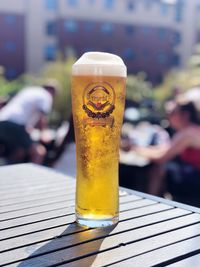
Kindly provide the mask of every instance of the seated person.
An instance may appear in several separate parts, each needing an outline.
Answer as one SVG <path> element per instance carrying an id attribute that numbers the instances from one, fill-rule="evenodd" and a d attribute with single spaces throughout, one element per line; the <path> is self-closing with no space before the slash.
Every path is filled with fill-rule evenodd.
<path id="1" fill-rule="evenodd" d="M 171 141 L 167 144 L 151 147 L 133 147 L 132 149 L 141 155 L 147 158 L 156 163 L 152 168 L 152 170 L 149 175 L 149 183 L 147 191 L 151 194 L 160 195 L 163 193 L 163 187 L 166 181 L 165 180 L 167 169 L 164 165 L 169 161 L 179 156 L 179 167 L 180 168 L 175 168 L 175 174 L 178 175 L 177 170 L 179 169 L 179 176 L 182 180 L 187 180 L 190 184 L 195 181 L 194 186 L 195 188 L 195 184 L 200 187 L 200 133 L 199 114 L 192 102 L 187 102 L 182 99 L 178 99 L 172 103 L 173 106 L 168 114 L 170 124 L 176 131 Z"/>
<path id="2" fill-rule="evenodd" d="M 5 146 L 9 154 L 8 159 L 11 163 L 23 162 L 24 159 L 28 156 L 31 162 L 42 164 L 45 154 L 45 149 L 42 145 L 34 143 L 30 135 L 31 130 L 37 125 L 40 129 L 44 129 L 47 125 L 47 115 L 51 112 L 53 99 L 56 94 L 57 88 L 54 82 L 50 82 L 41 87 L 28 87 L 22 90 L 5 106 L 0 110 L 0 143 Z"/>

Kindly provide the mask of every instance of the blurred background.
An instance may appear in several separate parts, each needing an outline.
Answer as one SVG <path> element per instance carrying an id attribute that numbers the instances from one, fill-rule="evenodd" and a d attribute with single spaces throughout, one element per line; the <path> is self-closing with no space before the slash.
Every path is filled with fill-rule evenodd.
<path id="1" fill-rule="evenodd" d="M 24 88 L 32 90 L 34 85 L 39 90 L 56 88 L 57 96 L 51 94 L 53 105 L 43 111 L 39 122 L 28 130 L 26 124 L 23 125 L 28 133 L 31 143 L 35 145 L 34 150 L 28 150 L 28 145 L 22 144 L 17 147 L 11 143 L 19 142 L 11 136 L 17 136 L 11 126 L 0 125 L 0 165 L 4 165 L 25 162 L 34 162 L 52 167 L 59 171 L 75 177 L 75 150 L 73 124 L 71 117 L 70 78 L 72 64 L 84 53 L 90 51 L 101 51 L 117 54 L 123 59 L 128 68 L 127 91 L 127 96 L 120 153 L 120 184 L 126 187 L 171 198 L 194 205 L 200 205 L 200 145 L 197 140 L 195 145 L 190 143 L 179 152 L 175 152 L 163 162 L 148 156 L 150 154 L 139 151 L 135 147 L 152 148 L 173 143 L 173 136 L 184 129 L 198 129 L 191 134 L 197 137 L 200 132 L 198 123 L 190 120 L 192 115 L 190 107 L 182 108 L 183 104 L 176 101 L 179 96 L 184 96 L 184 105 L 194 103 L 195 114 L 199 115 L 200 93 L 200 39 L 200 0 L 46 0 L 8 0 L 0 2 L 0 121 L 19 123 L 20 114 L 15 118 L 15 111 L 22 107 L 21 112 L 25 114 L 32 104 L 30 95 L 23 98 Z M 176 165 L 173 174 L 166 172 L 170 178 L 160 178 L 163 184 L 170 179 L 170 185 L 161 190 L 151 190 L 152 186 L 157 189 L 159 182 L 154 186 L 151 176 L 159 173 L 157 168 L 174 164 L 174 157 Z M 172 124 L 167 113 L 171 113 L 178 108 L 182 127 Z M 177 160 L 184 152 L 190 158 L 195 154 L 195 160 L 191 162 Z M 173 108 L 169 110 L 165 107 L 169 100 L 173 102 Z M 41 126 L 41 119 L 44 123 L 44 113 L 48 120 Z M 182 169 L 185 165 L 187 170 L 182 175 Z M 166 149 L 160 157 L 164 157 Z M 191 175 L 192 168 L 192 180 L 187 174 Z"/>

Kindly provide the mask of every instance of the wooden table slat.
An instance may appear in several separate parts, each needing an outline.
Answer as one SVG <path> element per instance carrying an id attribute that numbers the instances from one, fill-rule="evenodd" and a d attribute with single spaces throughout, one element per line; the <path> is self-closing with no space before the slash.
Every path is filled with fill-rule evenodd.
<path id="1" fill-rule="evenodd" d="M 62 191 L 61 190 L 59 195 L 58 191 L 56 195 L 50 194 L 48 196 L 42 197 L 43 196 L 42 194 L 38 194 L 36 197 L 32 198 L 30 196 L 30 200 L 28 197 L 28 200 L 22 202 L 18 202 L 19 200 L 15 201 L 17 202 L 16 204 L 13 200 L 13 203 L 9 203 L 2 201 L 0 203 L 0 214 L 4 212 L 14 211 L 20 209 L 33 208 L 31 207 L 39 206 L 37 207 L 47 204 L 56 203 L 56 201 L 67 200 L 74 200 L 75 198 L 75 190 L 70 190 L 70 191 L 67 195 L 66 190 L 64 192 Z M 120 203 L 129 202 L 142 199 L 141 197 L 127 194 L 127 195 L 120 198 Z"/>
<path id="2" fill-rule="evenodd" d="M 0 229 L 0 241 L 4 238 L 8 238 L 16 235 L 17 233 L 19 236 L 19 232 L 20 230 L 23 234 L 25 233 L 25 229 L 30 229 L 33 231 L 40 229 L 42 230 L 44 226 L 41 228 L 40 225 L 45 225 L 48 227 L 54 227 L 54 221 L 55 221 L 57 226 L 59 226 L 59 223 L 65 225 L 71 222 L 72 224 L 73 220 L 74 222 L 74 216 L 71 216 L 67 215 L 67 216 L 59 218 L 56 217 L 55 219 L 49 221 L 45 221 L 37 224 L 36 227 L 37 227 L 35 230 L 34 225 L 27 225 L 21 229 L 22 228 L 17 227 L 16 229 L 14 228 L 9 230 L 9 235 L 7 229 L 3 231 L 3 230 Z M 129 202 L 132 199 L 134 202 L 135 198 L 133 197 L 134 198 L 129 198 L 132 196 L 128 196 L 120 199 L 121 201 L 119 202 L 126 204 L 121 206 L 122 212 L 124 207 L 126 210 L 126 206 L 127 204 L 129 208 L 130 207 L 130 203 L 132 208 L 137 208 L 141 206 L 143 207 L 145 203 L 146 204 L 152 204 L 152 201 L 142 200 L 144 201 L 135 204 Z M 7 225 L 7 221 L 5 221 L 3 227 L 6 227 Z M 73 218 L 69 222 L 69 217 L 72 218 Z M 126 201 L 128 201 L 128 205 L 126 202 Z"/>
<path id="3" fill-rule="evenodd" d="M 0 222 L 0 230 L 6 230 L 10 228 L 15 228 L 25 225 L 29 224 L 31 225 L 41 221 L 50 220 L 56 218 L 69 216 L 67 213 L 67 209 L 65 208 L 61 208 L 63 209 L 59 209 L 43 213 L 40 213 L 40 215 L 36 214 L 28 216 L 18 218 L 11 220 Z M 121 213 L 120 214 L 120 220 L 124 220 L 128 218 L 141 217 L 150 214 L 164 211 L 172 208 L 165 204 L 163 204 L 157 203 L 159 204 L 148 206 L 138 208 L 140 209 L 135 210 L 131 210 Z"/>
<path id="4" fill-rule="evenodd" d="M 32 237 L 24 235 L 26 236 L 24 236 L 15 238 L 12 239 L 12 246 L 13 246 L 15 242 L 18 245 L 23 245 L 24 240 L 30 239 L 31 242 L 38 242 L 42 240 L 42 238 L 47 239 L 48 234 L 49 236 L 49 238 L 53 238 L 56 236 L 60 235 L 62 230 L 65 230 L 66 226 L 67 225 L 64 225 L 60 226 L 56 227 L 58 228 L 53 228 L 49 230 L 47 230 L 43 229 L 43 231 L 36 233 L 30 234 L 31 236 Z M 128 205 L 129 209 L 131 204 L 132 209 L 137 208 L 139 207 L 138 202 L 134 202 L 122 205 L 121 204 L 121 209 L 125 208 L 125 211 L 127 206 Z M 10 240 L 0 241 L 0 251 L 6 249 L 10 243 Z M 144 206 L 144 204 L 148 203 L 148 200 L 144 200 L 140 201 L 140 207 Z M 14 241 L 15 240 L 17 241 Z"/>
<path id="5" fill-rule="evenodd" d="M 69 206 L 66 205 L 66 201 L 62 201 L 54 204 L 51 204 L 51 206 L 46 205 L 46 206 L 30 208 L 31 209 L 26 210 L 12 211 L 8 213 L 1 214 L 0 221 L 12 220 L 16 218 L 28 217 L 29 216 L 36 214 L 38 214 L 38 216 L 40 216 L 39 214 L 51 211 L 55 211 L 56 210 L 66 208 L 64 209 L 68 210 L 68 213 L 73 213 L 74 211 L 74 201 L 68 202 Z"/>
<path id="6" fill-rule="evenodd" d="M 56 197 L 40 199 L 32 201 L 29 202 L 29 201 L 21 203 L 9 205 L 1 206 L 0 209 L 0 217 L 2 213 L 3 214 L 16 211 L 25 210 L 37 207 L 39 208 L 43 206 L 51 206 L 51 204 L 57 204 L 55 203 L 65 202 L 67 203 L 73 201 L 74 203 L 74 193 L 73 195 L 69 194 L 70 195 L 63 194 L 65 195 L 59 195 Z"/>
<path id="7" fill-rule="evenodd" d="M 21 198 L 27 199 L 30 195 L 30 197 L 34 197 L 36 195 L 42 195 L 47 196 L 52 193 L 53 194 L 59 192 L 63 190 L 64 187 L 66 191 L 68 191 L 69 189 L 70 192 L 75 190 L 74 186 L 72 187 L 65 187 L 64 186 L 61 188 L 63 189 L 54 187 L 50 188 L 42 188 L 42 190 L 41 190 L 36 189 L 38 188 L 32 187 L 27 188 L 27 190 L 21 192 L 9 193 L 11 194 L 7 193 L 6 192 L 3 196 L 1 193 L 0 197 L 0 201 L 6 201 L 6 200 L 10 201 L 17 200 Z"/>
<path id="8" fill-rule="evenodd" d="M 50 209 L 44 209 L 46 208 L 41 209 L 41 207 L 39 210 L 35 208 L 33 209 L 31 209 L 27 215 L 27 210 L 24 211 L 26 212 L 20 212 L 22 213 L 16 212 L 7 214 L 3 216 L 1 215 L 0 223 L 1 222 L 5 223 L 5 221 L 19 219 L 32 216 L 35 215 L 37 215 L 38 218 L 40 218 L 40 215 L 46 213 L 52 212 L 65 209 L 68 214 L 70 214 L 74 213 L 74 206 L 67 207 L 66 204 L 66 203 L 62 205 L 58 203 L 57 204 L 52 206 L 48 208 Z"/>
<path id="9" fill-rule="evenodd" d="M 170 244 L 174 242 L 180 241 L 179 235 L 181 235 L 183 239 L 192 237 L 199 234 L 199 230 L 200 224 L 198 224 L 196 229 L 194 226 L 190 226 L 163 234 L 162 233 L 158 236 L 156 235 L 151 238 L 147 238 L 142 239 L 145 235 L 141 235 L 141 236 L 137 242 L 137 238 L 129 237 L 130 232 L 129 232 L 115 236 L 108 237 L 105 239 L 100 239 L 91 243 L 93 244 L 87 243 L 66 249 L 60 250 L 56 249 L 56 251 L 51 253 L 45 254 L 41 257 L 35 257 L 27 260 L 25 266 L 32 266 L 43 267 L 45 262 L 47 266 L 64 262 L 70 262 L 69 267 L 73 266 L 71 261 L 75 261 L 77 267 L 82 266 L 90 266 L 89 262 L 94 264 L 91 266 L 101 266 L 115 262 L 117 258 L 118 259 L 125 260 L 129 255 L 131 256 L 143 253 L 150 250 L 158 248 L 162 245 Z M 122 237 L 125 236 L 127 240 L 131 240 L 133 243 L 126 245 L 123 242 L 124 238 Z M 77 260 L 77 259 L 86 255 L 91 255 L 93 252 L 95 256 L 87 257 L 83 260 Z M 43 252 L 45 248 L 43 247 L 37 250 L 37 253 Z M 93 261 L 96 256 L 97 258 L 97 265 Z M 134 266 L 143 266 L 145 265 L 131 265 Z M 88 232 L 83 232 L 82 235 L 84 235 Z M 147 237 L 149 233 L 145 233 Z M 50 242 L 49 246 L 53 245 Z M 159 253 L 157 253 L 157 258 L 158 257 Z M 113 243 L 113 239 L 116 241 Z M 131 263 L 133 263 L 131 258 Z"/>
<path id="10" fill-rule="evenodd" d="M 68 215 L 68 216 L 57 218 L 51 220 L 39 222 L 38 223 L 33 225 L 28 225 L 30 224 L 20 227 L 16 227 L 8 230 L 1 230 L 0 233 L 0 241 L 4 240 L 2 239 L 14 238 L 14 237 L 32 233 L 38 231 L 42 231 L 56 227 L 65 226 L 63 225 L 67 226 L 69 223 L 73 223 L 75 219 L 75 215 Z M 158 222 L 167 218 L 172 218 L 187 214 L 190 214 L 190 212 L 186 210 L 176 209 L 171 209 L 173 210 L 166 211 L 159 214 L 151 214 L 153 215 L 147 217 L 144 222 L 146 226 L 146 224 L 148 224 L 152 217 Z M 123 212 L 125 213 L 126 220 L 134 219 L 132 219 L 132 216 L 133 215 L 127 212 Z M 139 225 L 143 225 L 142 223 L 144 219 L 144 218 L 139 217 L 141 218 L 134 221 L 139 222 Z M 129 214 L 130 214 L 131 217 L 129 217 Z M 125 223 L 123 223 L 124 227 Z M 130 225 L 129 222 L 128 225 Z M 135 222 L 134 225 L 135 227 Z"/>
<path id="11" fill-rule="evenodd" d="M 41 184 L 41 178 L 37 181 L 33 180 L 27 181 L 18 181 L 16 178 L 15 183 L 14 183 L 9 186 L 9 184 L 3 185 L 2 186 L 0 182 L 0 191 L 1 193 L 13 192 L 18 192 L 23 190 L 30 186 L 32 187 L 33 186 L 36 188 L 48 187 L 49 188 L 56 186 L 56 187 L 69 186 L 73 186 L 75 181 L 59 179 L 59 177 L 57 181 L 56 179 L 48 181 L 48 184 Z M 45 176 L 44 180 L 46 178 Z M 43 180 L 43 177 L 42 178 Z"/>
<path id="12" fill-rule="evenodd" d="M 186 211 L 179 209 L 172 209 L 174 210 L 169 210 L 161 213 L 159 217 L 158 218 L 157 214 L 153 214 L 149 216 L 144 220 L 144 218 L 134 219 L 131 220 L 126 222 L 121 223 L 109 234 L 112 235 L 116 235 L 116 233 L 118 233 L 123 232 L 129 230 L 131 226 L 133 230 L 139 227 L 143 227 L 151 224 L 155 224 L 159 222 L 173 219 L 187 214 L 187 211 Z M 53 241 L 52 246 L 49 246 L 51 245 L 45 247 L 48 243 L 48 241 L 46 242 L 42 242 L 38 245 L 34 245 L 26 246 L 26 249 L 22 248 L 11 251 L 5 252 L 4 254 L 0 254 L 0 262 L 5 258 L 9 263 L 9 259 L 13 260 L 13 253 L 15 256 L 15 260 L 19 259 L 19 254 L 22 258 L 24 257 L 25 259 L 27 254 L 26 250 L 28 249 L 32 251 L 33 252 L 31 253 L 36 252 L 35 254 L 36 256 L 38 247 L 42 247 L 44 246 L 44 250 L 40 250 L 40 253 L 46 253 L 51 250 L 54 249 L 60 249 L 66 247 L 66 245 L 69 241 L 68 242 L 68 237 L 63 236 L 62 238 L 57 239 Z M 88 234 L 89 235 L 83 237 L 85 242 L 89 237 L 88 241 L 91 240 L 91 236 L 93 238 L 101 237 L 101 232 L 97 230 L 89 230 L 90 233 L 92 232 L 92 234 Z M 79 239 L 78 237 L 78 241 L 80 244 L 82 236 L 80 235 Z M 74 245 L 77 243 L 71 242 L 70 245 Z M 44 227 L 47 228 L 46 224 Z M 61 223 L 60 221 L 59 224 Z"/>
<path id="13" fill-rule="evenodd" d="M 40 198 L 32 200 L 28 200 L 24 202 L 20 203 L 5 205 L 0 204 L 0 214 L 3 213 L 7 213 L 7 212 L 27 209 L 35 207 L 39 207 L 44 205 L 48 205 L 51 206 L 51 204 L 52 204 L 63 201 L 69 201 L 73 200 L 75 203 L 75 192 L 74 192 L 67 194 L 58 194 L 58 195 L 46 198 Z M 121 198 L 120 199 L 120 203 L 125 203 L 132 202 L 137 200 L 141 200 L 142 198 L 132 195 L 128 195 Z M 149 202 L 153 203 L 157 203 L 155 201 L 149 200 Z"/>
<path id="14" fill-rule="evenodd" d="M 63 249 L 63 251 L 58 251 L 58 243 L 61 242 L 62 246 L 69 244 L 78 244 L 84 241 L 93 239 L 102 236 L 102 232 L 105 235 L 109 235 L 103 243 L 103 239 L 99 239 L 95 241 L 92 241 L 92 246 L 90 242 L 77 245 L 76 253 L 75 257 L 79 257 L 85 254 L 91 253 L 92 251 L 96 251 L 97 244 L 102 243 L 100 250 L 109 249 L 116 247 L 125 240 L 129 242 L 147 238 L 149 236 L 157 235 L 158 233 L 162 233 L 167 231 L 172 230 L 195 223 L 199 221 L 200 217 L 195 214 L 187 215 L 186 216 L 173 219 L 173 214 L 171 220 L 166 221 L 157 223 L 152 225 L 146 226 L 145 229 L 140 225 L 145 225 L 143 218 L 140 218 L 127 221 L 120 224 L 113 230 L 109 232 L 111 230 L 105 230 L 104 232 L 98 229 L 96 230 L 90 230 L 81 232 L 74 235 L 69 235 L 64 238 L 64 240 L 53 241 L 49 245 L 47 242 L 47 247 L 45 248 L 45 244 L 40 250 L 37 246 L 37 252 L 44 253 L 47 251 L 44 249 L 50 249 L 54 248 L 56 250 L 53 254 L 52 258 L 54 258 L 55 264 L 59 259 L 62 252 L 65 259 L 70 257 L 73 258 L 74 253 L 73 248 Z M 27 244 L 26 239 L 34 241 L 37 236 L 33 234 L 28 237 L 16 238 L 12 240 L 12 245 L 16 241 L 18 246 L 20 243 Z M 65 228 L 63 235 L 71 233 L 71 229 L 69 226 L 69 230 Z M 154 215 L 154 217 L 150 218 L 149 224 L 156 220 L 157 216 Z M 2 245 L 6 248 L 6 241 L 1 241 Z M 41 239 L 45 239 L 44 231 L 41 236 Z M 49 255 L 50 254 L 42 256 L 48 260 Z M 74 226 L 76 232 L 81 229 Z M 46 231 L 46 235 L 50 236 L 50 232 Z M 17 255 L 19 258 L 20 254 L 18 251 Z M 8 260 L 8 255 L 6 257 Z M 35 259 L 32 260 L 35 261 Z"/>
<path id="15" fill-rule="evenodd" d="M 200 266 L 200 253 L 197 254 L 197 255 L 189 257 L 185 259 L 178 262 L 167 265 L 170 267 L 195 267 Z"/>
<path id="16" fill-rule="evenodd" d="M 24 188 L 22 188 L 20 187 L 19 189 L 15 188 L 9 190 L 5 190 L 2 192 L 0 192 L 1 196 L 1 199 L 17 197 L 18 196 L 25 196 L 28 194 L 32 194 L 36 192 L 38 193 L 42 193 L 55 190 L 61 190 L 64 188 L 66 188 L 67 191 L 68 187 L 70 189 L 74 188 L 74 183 L 73 183 L 70 185 L 66 184 L 68 183 L 63 183 L 59 185 L 59 184 L 52 185 L 52 186 L 48 184 L 37 185 L 31 184 L 28 186 Z"/>
<path id="17" fill-rule="evenodd" d="M 25 217 L 30 216 L 34 214 L 40 214 L 44 212 L 52 211 L 53 210 L 65 208 L 69 210 L 69 214 L 70 213 L 74 212 L 74 200 L 68 201 L 62 200 L 64 201 L 57 202 L 50 205 L 46 204 L 41 206 L 31 207 L 33 208 L 21 209 L 16 211 L 12 211 L 4 213 L 2 213 L 0 218 L 0 222 L 8 220 L 12 220 L 16 218 L 20 218 L 23 216 Z M 146 199 L 137 202 L 133 201 L 134 202 L 122 203 L 120 209 L 123 210 L 128 210 L 141 207 L 142 206 L 147 206 L 155 203 L 155 202 L 151 200 Z"/>
<path id="18" fill-rule="evenodd" d="M 169 266 L 168 265 L 167 261 L 171 260 L 171 261 L 177 257 L 184 256 L 184 254 L 190 253 L 193 251 L 197 250 L 197 248 L 199 248 L 197 253 L 200 253 L 200 247 L 199 249 L 200 240 L 200 236 L 192 238 L 191 238 L 187 240 L 170 245 L 163 248 L 160 248 L 154 251 L 140 255 L 125 261 L 119 263 L 111 266 L 119 266 L 123 267 L 132 266 L 149 266 L 158 265 L 166 261 L 165 266 Z M 189 266 L 192 267 L 194 266 Z"/>
<path id="19" fill-rule="evenodd" d="M 53 196 L 56 195 L 60 193 L 64 193 L 68 195 L 68 194 L 75 193 L 75 183 L 72 184 L 74 185 L 68 186 L 62 186 L 62 188 L 58 188 L 54 187 L 50 188 L 42 188 L 43 191 L 38 190 L 34 187 L 32 187 L 22 192 L 18 192 L 18 191 L 9 195 L 9 193 L 2 197 L 1 196 L 3 195 L 0 195 L 0 203 L 11 204 L 15 204 L 19 202 L 29 201 L 32 199 L 37 199 L 37 197 L 45 196 L 43 197 L 46 198 L 49 196 Z M 127 195 L 131 195 L 129 193 L 123 190 L 120 190 L 120 196 L 122 197 Z M 136 199 L 141 199 L 141 197 L 133 195 L 135 198 Z M 29 189 L 31 189 L 31 193 L 30 191 Z"/>
<path id="20" fill-rule="evenodd" d="M 33 203 L 34 201 L 38 201 L 47 199 L 59 197 L 64 195 L 68 197 L 70 195 L 74 195 L 75 193 L 75 191 L 74 190 L 70 190 L 68 194 L 66 193 L 66 189 L 63 190 L 53 191 L 51 191 L 46 194 L 38 193 L 40 194 L 29 195 L 27 199 L 27 195 L 26 197 L 13 198 L 0 200 L 0 207 L 11 206 L 15 205 L 20 204 L 20 205 L 26 203 Z"/>
<path id="21" fill-rule="evenodd" d="M 62 180 L 66 182 L 72 182 L 72 181 L 71 177 L 67 176 L 64 175 L 52 169 L 29 163 L 30 164 L 18 164 L 10 166 L 5 166 L 1 167 L 1 175 L 0 177 L 6 177 L 6 179 L 0 179 L 0 186 L 5 186 L 9 187 L 8 181 L 14 182 L 12 181 L 16 179 L 16 181 L 21 182 L 19 181 L 25 182 L 29 182 L 31 183 L 35 181 L 41 182 L 41 180 L 45 181 L 45 179 L 48 179 L 48 181 L 55 181 L 55 176 L 57 180 Z M 11 186 L 15 186 L 15 184 L 11 183 Z M 20 175 L 20 181 L 19 178 L 19 173 Z M 66 177 L 68 181 L 66 181 Z"/>

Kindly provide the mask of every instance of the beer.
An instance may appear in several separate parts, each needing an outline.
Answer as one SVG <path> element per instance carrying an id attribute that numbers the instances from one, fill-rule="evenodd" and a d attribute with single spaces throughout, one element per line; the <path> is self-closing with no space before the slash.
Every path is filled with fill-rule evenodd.
<path id="1" fill-rule="evenodd" d="M 73 66 L 72 73 L 72 102 L 76 144 L 77 166 L 76 203 L 76 217 L 79 224 L 91 227 L 101 227 L 111 225 L 118 222 L 119 201 L 118 176 L 119 144 L 124 108 L 125 96 L 126 68 L 121 59 L 115 55 L 104 53 L 91 53 L 84 54 Z"/>

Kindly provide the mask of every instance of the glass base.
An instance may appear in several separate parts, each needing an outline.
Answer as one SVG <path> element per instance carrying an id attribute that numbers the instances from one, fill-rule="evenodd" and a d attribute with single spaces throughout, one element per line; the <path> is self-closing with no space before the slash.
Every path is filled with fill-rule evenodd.
<path id="1" fill-rule="evenodd" d="M 114 225 L 118 223 L 118 218 L 119 220 L 118 216 L 111 218 L 106 219 L 102 219 L 94 220 L 96 219 L 85 218 L 79 215 L 76 215 L 76 222 L 81 226 L 83 226 L 91 228 L 101 228 L 108 227 Z"/>

